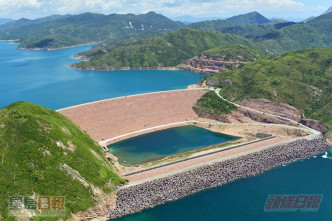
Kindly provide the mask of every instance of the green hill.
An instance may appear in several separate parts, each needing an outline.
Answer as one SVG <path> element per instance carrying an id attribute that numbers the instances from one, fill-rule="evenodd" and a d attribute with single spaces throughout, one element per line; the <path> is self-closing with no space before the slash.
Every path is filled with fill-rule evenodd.
<path id="1" fill-rule="evenodd" d="M 97 144 L 84 132 L 79 127 L 75 125 L 68 119 L 62 115 L 49 109 L 25 102 L 17 102 L 0 110 L 0 196 L 2 200 L 0 202 L 0 219 L 7 219 L 8 205 L 8 200 L 10 196 L 66 196 L 66 210 L 67 218 L 72 213 L 84 210 L 94 205 L 98 199 L 100 193 L 110 193 L 114 188 L 114 184 L 124 182 L 114 171 L 111 163 L 104 157 L 101 147 Z M 73 178 L 74 176 L 79 177 L 81 180 Z M 108 184 L 112 177 L 112 184 Z"/>
<path id="2" fill-rule="evenodd" d="M 141 33 L 147 31 L 154 31 L 160 34 L 181 28 L 184 24 L 177 22 L 175 22 L 162 15 L 150 11 L 149 13 L 140 15 L 128 14 L 124 15 L 116 14 L 107 15 L 90 13 L 86 13 L 78 15 L 56 16 L 43 18 L 38 20 L 31 20 L 23 19 L 0 26 L 0 40 L 19 39 L 21 44 L 20 47 L 25 48 L 57 48 L 71 46 L 91 42 L 95 42 L 107 40 L 107 39 L 118 40 L 132 33 Z"/>
<path id="3" fill-rule="evenodd" d="M 0 18 L 0 25 L 7 23 L 13 20 L 5 18 Z"/>
<path id="4" fill-rule="evenodd" d="M 269 54 L 280 54 L 292 51 L 300 50 L 308 48 L 332 48 L 332 13 L 327 13 L 329 14 L 322 15 L 304 24 L 302 23 L 291 25 L 269 33 L 260 37 L 256 37 L 253 39 L 259 46 L 261 50 Z"/>
<path id="5" fill-rule="evenodd" d="M 258 48 L 267 55 L 278 55 L 293 51 L 311 48 L 332 48 L 332 13 L 327 13 L 313 19 L 305 23 L 283 22 L 279 23 L 263 22 L 237 22 L 232 19 L 224 20 L 218 20 L 194 23 L 189 26 L 193 28 L 203 30 L 216 31 L 224 33 L 229 33 L 238 35 L 254 41 Z M 254 13 L 250 13 L 243 16 L 236 16 L 237 19 L 253 16 L 256 14 Z M 248 21 L 253 21 L 249 19 Z"/>
<path id="6" fill-rule="evenodd" d="M 314 27 L 318 30 L 327 35 L 331 37 L 328 39 L 332 39 L 331 35 L 332 33 L 332 12 L 329 12 L 313 19 L 306 23 Z M 331 41 L 330 42 L 331 44 Z"/>
<path id="7" fill-rule="evenodd" d="M 308 49 L 302 51 L 294 52 L 268 59 L 261 59 L 254 62 L 250 63 L 239 69 L 232 71 L 223 72 L 212 77 L 220 81 L 227 79 L 232 79 L 232 84 L 221 86 L 221 95 L 233 101 L 240 101 L 245 99 L 264 98 L 274 101 L 287 103 L 297 108 L 302 111 L 305 117 L 319 120 L 327 125 L 331 129 L 332 123 L 332 49 Z"/>
<path id="8" fill-rule="evenodd" d="M 98 55 L 94 57 L 90 60 L 73 65 L 73 67 L 84 69 L 106 69 L 110 67 L 174 67 L 191 58 L 209 49 L 220 47 L 227 47 L 237 45 L 243 45 L 254 46 L 254 44 L 248 40 L 242 37 L 230 34 L 225 34 L 213 32 L 209 32 L 191 29 L 182 29 L 177 31 L 143 40 L 124 46 L 116 47 L 107 53 Z"/>
<path id="9" fill-rule="evenodd" d="M 188 28 L 198 29 L 202 30 L 211 31 L 221 31 L 224 29 L 236 26 L 238 26 L 232 22 L 227 20 L 223 20 L 219 19 L 220 20 L 211 20 L 199 22 L 193 23 L 186 26 Z"/>
<path id="10" fill-rule="evenodd" d="M 267 57 L 261 52 L 256 49 L 250 47 L 237 45 L 236 46 L 228 47 L 222 48 L 224 47 L 218 48 L 213 48 L 202 53 L 209 56 L 218 57 L 223 57 L 228 60 L 239 60 L 247 62 L 255 61 L 255 60 Z"/>
<path id="11" fill-rule="evenodd" d="M 227 20 L 232 22 L 238 25 L 245 25 L 254 24 L 258 25 L 265 24 L 270 22 L 271 21 L 259 13 L 254 11 L 249 13 L 236 16 L 229 18 Z"/>
<path id="12" fill-rule="evenodd" d="M 252 38 L 264 35 L 268 33 L 276 30 L 276 23 L 265 23 L 260 25 L 254 24 L 241 24 L 241 25 L 231 22 L 233 21 L 227 20 L 208 20 L 210 21 L 205 21 L 194 23 L 186 26 L 189 28 L 204 30 L 209 31 L 218 31 L 218 32 L 234 34 L 240 35 L 247 38 Z"/>
<path id="13" fill-rule="evenodd" d="M 209 91 L 209 92 L 202 96 L 196 103 L 193 108 L 195 110 L 210 114 L 216 115 L 229 114 L 233 111 L 237 109 L 238 108 L 234 105 L 230 103 L 219 98 L 217 95 L 214 91 Z"/>

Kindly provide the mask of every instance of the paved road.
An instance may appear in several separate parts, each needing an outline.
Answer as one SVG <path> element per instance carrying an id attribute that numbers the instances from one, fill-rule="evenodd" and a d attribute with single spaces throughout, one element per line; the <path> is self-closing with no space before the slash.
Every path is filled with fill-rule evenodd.
<path id="1" fill-rule="evenodd" d="M 259 113 L 271 116 L 280 119 L 291 122 L 304 128 L 308 131 L 312 132 L 312 133 L 317 135 L 321 135 L 321 132 L 318 131 L 308 127 L 298 122 L 288 118 L 279 116 L 277 115 L 272 114 L 257 110 L 247 107 L 240 105 L 236 103 L 230 101 L 226 99 L 220 95 L 220 88 L 216 89 L 212 87 L 209 87 L 209 90 L 215 91 L 215 92 L 217 95 L 219 97 L 225 101 L 226 101 L 238 107 L 253 111 Z"/>

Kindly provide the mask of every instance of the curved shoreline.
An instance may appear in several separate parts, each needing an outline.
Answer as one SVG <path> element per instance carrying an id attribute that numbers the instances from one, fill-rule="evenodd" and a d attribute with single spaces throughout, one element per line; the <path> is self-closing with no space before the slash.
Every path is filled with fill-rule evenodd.
<path id="1" fill-rule="evenodd" d="M 165 203 L 165 202 L 175 200 L 195 193 L 202 190 L 218 186 L 239 179 L 257 175 L 274 167 L 308 157 L 322 152 L 332 147 L 331 145 L 327 144 L 323 138 L 316 135 L 282 144 L 278 144 L 263 150 L 253 153 L 205 166 L 163 178 L 132 186 L 122 188 L 118 192 L 118 196 L 116 209 L 109 214 L 107 218 L 115 218 L 130 214 Z"/>
<path id="2" fill-rule="evenodd" d="M 125 70 L 173 70 L 171 71 L 178 70 L 183 70 L 177 67 L 114 67 L 96 68 L 82 68 L 78 67 L 74 64 L 68 64 L 67 67 L 68 67 L 79 70 L 94 71 L 108 71 Z"/>
<path id="3" fill-rule="evenodd" d="M 91 45 L 101 43 L 99 42 L 89 42 L 87 43 L 79 44 L 75 45 L 62 47 L 56 48 L 47 48 L 49 47 L 43 48 L 30 48 L 22 47 L 18 46 L 17 49 L 23 50 L 38 51 L 50 51 L 61 50 L 71 48 L 82 46 Z M 18 39 L 14 40 L 0 40 L 0 42 L 11 42 L 11 44 L 16 44 L 20 45 L 23 43 Z"/>
<path id="4" fill-rule="evenodd" d="M 39 51 L 50 51 L 61 50 L 71 48 L 82 46 L 90 45 L 99 43 L 97 42 L 91 42 L 87 43 L 79 44 L 76 45 L 68 46 L 57 48 L 47 48 L 49 47 L 43 48 L 32 48 L 20 47 L 18 46 L 17 48 L 22 50 Z M 23 43 L 17 42 L 17 44 L 21 44 Z"/>

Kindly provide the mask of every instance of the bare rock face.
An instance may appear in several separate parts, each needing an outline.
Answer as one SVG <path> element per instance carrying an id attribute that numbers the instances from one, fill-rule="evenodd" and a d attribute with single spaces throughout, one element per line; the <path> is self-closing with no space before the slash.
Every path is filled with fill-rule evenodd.
<path id="1" fill-rule="evenodd" d="M 209 56 L 204 54 L 200 54 L 194 58 L 184 63 L 179 66 L 179 69 L 188 70 L 197 73 L 207 73 L 214 74 L 223 71 L 228 70 L 232 70 L 236 69 L 239 65 L 244 63 L 248 63 L 248 61 L 245 61 L 237 59 L 227 59 L 224 57 Z"/>
<path id="2" fill-rule="evenodd" d="M 330 144 L 332 144 L 332 132 L 328 132 L 326 135 L 326 141 Z"/>
<path id="3" fill-rule="evenodd" d="M 319 121 L 311 119 L 304 119 L 300 122 L 306 126 L 321 132 L 324 132 L 328 130 L 328 127 Z"/>
<path id="4" fill-rule="evenodd" d="M 218 81 L 214 79 L 209 79 L 206 81 L 206 85 L 212 87 L 216 86 L 216 85 L 220 84 L 220 81 Z"/>
<path id="5" fill-rule="evenodd" d="M 212 87 L 213 87 L 219 84 L 228 85 L 232 83 L 232 80 L 230 79 L 226 79 L 222 81 L 218 81 L 214 79 L 209 79 L 206 81 L 206 85 Z"/>
<path id="6" fill-rule="evenodd" d="M 265 99 L 252 99 L 250 100 L 244 100 L 239 103 L 241 105 L 247 107 L 264 112 L 271 114 L 277 115 L 279 116 L 288 118 L 299 122 L 301 119 L 301 112 L 294 107 L 290 105 L 283 103 L 279 103 L 275 102 Z"/>
<path id="7" fill-rule="evenodd" d="M 245 109 L 240 109 L 239 112 L 244 115 L 244 116 L 249 118 L 253 120 L 254 121 L 263 123 L 280 124 L 290 124 L 290 122 L 282 119 L 280 119 L 276 117 L 271 116 L 262 114 L 257 112 Z"/>

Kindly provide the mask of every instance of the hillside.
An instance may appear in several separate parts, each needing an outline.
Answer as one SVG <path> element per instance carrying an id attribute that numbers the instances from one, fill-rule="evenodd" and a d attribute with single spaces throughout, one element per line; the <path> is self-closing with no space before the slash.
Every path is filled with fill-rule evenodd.
<path id="1" fill-rule="evenodd" d="M 209 73 L 213 74 L 219 72 L 227 70 L 233 70 L 237 68 L 242 66 L 243 64 L 251 62 L 266 57 L 263 53 L 253 48 L 245 46 L 237 45 L 236 46 L 215 48 L 205 51 L 201 54 L 185 62 L 179 66 L 180 69 L 189 70 L 193 72 L 202 73 Z"/>
<path id="2" fill-rule="evenodd" d="M 328 8 L 328 10 L 323 13 L 324 14 L 322 15 L 327 14 L 332 12 L 332 6 Z"/>
<path id="3" fill-rule="evenodd" d="M 7 23 L 13 20 L 5 18 L 0 18 L 0 25 Z"/>
<path id="4" fill-rule="evenodd" d="M 254 11 L 249 13 L 235 16 L 232 17 L 227 19 L 227 20 L 232 22 L 238 25 L 247 25 L 251 24 L 260 25 L 265 24 L 270 22 L 271 21 L 259 13 Z"/>
<path id="5" fill-rule="evenodd" d="M 210 91 L 201 97 L 196 103 L 193 108 L 196 112 L 202 112 L 214 115 L 230 114 L 233 111 L 237 109 L 238 108 L 234 105 L 230 103 L 219 98 L 215 92 L 214 91 Z"/>
<path id="6" fill-rule="evenodd" d="M 253 40 L 258 44 L 261 50 L 269 54 L 280 54 L 292 51 L 300 50 L 308 48 L 332 48 L 332 12 L 315 18 L 304 24 L 302 23 L 291 25 L 269 33 L 265 35 L 259 37 L 255 37 Z"/>
<path id="7" fill-rule="evenodd" d="M 235 59 L 245 62 L 251 62 L 261 58 L 265 58 L 265 55 L 256 49 L 245 46 L 232 46 L 234 47 L 218 48 L 214 48 L 203 52 L 205 55 L 217 57 L 225 57 L 226 60 Z"/>
<path id="8" fill-rule="evenodd" d="M 234 71 L 229 71 L 218 74 L 212 77 L 219 81 L 227 79 L 232 79 L 232 84 L 221 86 L 221 95 L 233 101 L 241 101 L 246 99 L 265 98 L 270 100 L 289 104 L 302 111 L 305 117 L 318 120 L 326 124 L 331 130 L 332 126 L 332 71 L 332 49 L 309 49 L 301 51 L 294 52 L 268 59 L 261 59 L 246 65 L 243 67 Z"/>
<path id="9" fill-rule="evenodd" d="M 202 30 L 211 31 L 221 31 L 222 33 L 222 30 L 228 28 L 237 26 L 235 23 L 231 22 L 232 21 L 217 19 L 219 20 L 211 20 L 199 22 L 193 23 L 186 26 L 188 28 L 198 29 Z"/>
<path id="10" fill-rule="evenodd" d="M 67 218 L 72 213 L 84 210 L 96 204 L 103 194 L 109 194 L 114 188 L 114 184 L 118 184 L 124 181 L 113 171 L 112 165 L 103 155 L 101 147 L 97 144 L 84 132 L 79 127 L 75 125 L 68 119 L 62 115 L 49 109 L 25 102 L 17 102 L 0 110 L 0 196 L 2 200 L 0 202 L 0 218 L 7 219 L 8 205 L 9 196 L 66 196 L 66 212 Z M 112 178 L 112 185 L 108 182 Z"/>
<path id="11" fill-rule="evenodd" d="M 14 28 L 26 26 L 34 24 L 40 24 L 44 22 L 46 22 L 55 21 L 53 20 L 69 17 L 73 15 L 50 15 L 52 16 L 48 16 L 31 20 L 31 19 L 22 18 L 17 20 L 10 20 L 10 22 L 5 23 L 2 25 L 0 25 L 0 30 L 8 30 L 12 28 Z"/>
<path id="12" fill-rule="evenodd" d="M 330 12 L 325 14 L 324 14 L 309 21 L 308 24 L 314 27 L 321 32 L 329 36 L 329 40 L 331 40 L 332 39 L 331 34 L 332 36 L 332 12 Z"/>
<path id="13" fill-rule="evenodd" d="M 249 22 L 245 24 L 240 22 L 234 22 L 234 20 L 216 20 L 191 24 L 190 27 L 197 29 L 203 30 L 216 31 L 224 33 L 229 33 L 239 35 L 253 41 L 261 51 L 268 55 L 280 55 L 288 52 L 310 48 L 332 48 L 332 13 L 326 13 L 305 23 L 283 22 L 279 23 L 271 22 L 264 22 L 260 24 L 253 22 Z M 243 18 L 241 15 L 239 18 Z"/>
<path id="14" fill-rule="evenodd" d="M 237 45 L 244 45 L 253 46 L 254 44 L 248 40 L 239 36 L 234 35 L 203 31 L 191 29 L 182 29 L 174 32 L 142 40 L 129 45 L 116 47 L 107 53 L 98 55 L 92 58 L 91 60 L 75 64 L 71 67 L 82 69 L 93 69 L 100 70 L 116 68 L 130 67 L 134 68 L 143 67 L 174 67 L 195 56 L 209 49 L 220 47 L 227 47 Z"/>
<path id="15" fill-rule="evenodd" d="M 139 33 L 147 31 L 155 31 L 159 33 L 164 33 L 181 28 L 183 24 L 171 20 L 164 16 L 150 11 L 149 13 L 140 15 L 128 14 L 124 15 L 116 14 L 107 15 L 90 13 L 86 13 L 78 15 L 52 16 L 36 20 L 31 20 L 23 19 L 11 22 L 0 27 L 0 40 L 19 39 L 21 44 L 20 47 L 32 49 L 37 48 L 45 49 L 66 47 L 86 43 L 103 41 L 109 39 L 114 40 L 118 40 L 131 33 Z"/>

